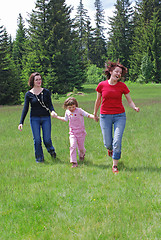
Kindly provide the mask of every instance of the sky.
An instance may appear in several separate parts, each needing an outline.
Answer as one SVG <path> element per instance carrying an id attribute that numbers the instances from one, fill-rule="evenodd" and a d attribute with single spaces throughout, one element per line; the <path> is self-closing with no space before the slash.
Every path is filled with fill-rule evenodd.
<path id="1" fill-rule="evenodd" d="M 17 20 L 20 12 L 24 20 L 28 17 L 28 13 L 31 13 L 33 8 L 35 8 L 35 4 L 36 0 L 2 0 L 0 8 L 0 26 L 4 25 L 3 26 L 7 29 L 8 34 L 12 36 L 12 38 L 15 38 L 16 34 L 17 26 Z M 110 18 L 113 14 L 114 8 L 114 3 L 116 3 L 116 0 L 101 0 L 102 6 L 104 10 L 105 14 L 104 14 L 106 22 L 108 19 L 109 16 Z M 94 24 L 95 7 L 94 4 L 95 0 L 83 0 L 82 2 L 84 6 L 84 7 L 88 12 L 88 14 L 91 19 L 92 25 Z M 71 17 L 73 17 L 74 16 L 78 6 L 79 6 L 80 0 L 74 0 L 74 1 L 74 3 L 70 3 L 73 2 L 73 1 L 69 0 L 66 0 L 66 4 L 69 6 L 70 5 L 74 7 L 73 13 L 72 13 Z M 27 24 L 25 20 L 25 25 L 27 28 Z"/>

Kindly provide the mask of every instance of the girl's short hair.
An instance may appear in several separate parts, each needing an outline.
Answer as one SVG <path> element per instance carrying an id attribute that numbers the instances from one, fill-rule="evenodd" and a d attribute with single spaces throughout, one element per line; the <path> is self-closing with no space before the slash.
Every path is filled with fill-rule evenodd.
<path id="1" fill-rule="evenodd" d="M 28 85 L 32 88 L 34 87 L 34 82 L 35 76 L 40 76 L 42 78 L 40 74 L 37 72 L 35 72 L 31 74 L 28 81 Z"/>
<path id="2" fill-rule="evenodd" d="M 74 97 L 70 97 L 66 99 L 64 103 L 64 109 L 67 109 L 68 106 L 76 105 L 74 106 L 78 107 L 78 103 L 76 99 Z"/>
<path id="3" fill-rule="evenodd" d="M 109 79 L 111 75 L 110 72 L 114 70 L 116 67 L 120 67 L 122 70 L 121 78 L 122 77 L 124 77 L 127 72 L 127 68 L 121 64 L 119 63 L 119 59 L 117 62 L 113 62 L 109 61 L 105 63 L 105 72 L 104 70 L 106 77 L 107 75 L 107 79 Z"/>

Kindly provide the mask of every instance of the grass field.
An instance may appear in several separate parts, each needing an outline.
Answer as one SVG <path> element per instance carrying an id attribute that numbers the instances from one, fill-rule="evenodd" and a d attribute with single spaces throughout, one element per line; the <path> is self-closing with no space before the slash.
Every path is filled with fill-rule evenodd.
<path id="1" fill-rule="evenodd" d="M 44 147 L 45 164 L 36 164 L 34 157 L 34 151 L 32 135 L 29 122 L 29 113 L 28 113 L 22 133 L 17 130 L 23 106 L 0 106 L 0 161 L 1 165 L 0 172 L 0 239 L 5 240 L 94 240 L 161 240 L 161 186 L 160 182 L 161 168 L 161 85 L 148 85 L 128 84 L 132 98 L 141 111 L 137 113 L 127 106 L 125 99 L 123 100 L 126 111 L 127 121 L 122 144 L 122 157 L 118 165 L 120 172 L 116 176 L 111 172 L 112 160 L 107 155 L 107 151 L 103 145 L 102 136 L 99 124 L 90 119 L 85 118 L 85 124 L 87 133 L 86 140 L 86 161 L 76 169 L 72 169 L 69 160 L 69 145 L 68 124 L 52 118 L 52 138 L 57 154 L 57 159 L 53 161 Z M 80 107 L 93 114 L 94 103 L 96 96 L 95 85 L 84 85 L 84 96 L 76 96 Z M 62 106 L 66 96 L 52 102 L 58 114 L 64 116 L 64 111 Z"/>

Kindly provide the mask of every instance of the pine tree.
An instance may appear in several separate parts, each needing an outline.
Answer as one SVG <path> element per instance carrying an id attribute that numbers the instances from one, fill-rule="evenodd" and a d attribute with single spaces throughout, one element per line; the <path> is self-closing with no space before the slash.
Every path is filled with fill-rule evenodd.
<path id="1" fill-rule="evenodd" d="M 44 81 L 44 77 L 48 72 L 48 68 L 50 64 L 49 56 L 48 52 L 47 43 L 46 43 L 49 35 L 49 31 L 47 23 L 47 16 L 48 4 L 49 0 L 37 0 L 35 4 L 35 7 L 29 15 L 28 13 L 28 25 L 29 25 L 26 36 L 25 47 L 25 54 L 23 55 L 22 62 L 22 68 L 21 77 L 22 81 L 24 84 L 23 91 L 26 91 L 28 88 L 27 82 L 31 73 L 34 72 L 39 72 L 42 76 Z"/>
<path id="2" fill-rule="evenodd" d="M 73 89 L 74 86 L 80 86 L 85 80 L 85 71 L 84 64 L 82 67 L 81 53 L 76 43 L 78 42 L 75 32 L 73 30 L 72 20 L 70 18 L 71 8 L 67 7 L 64 0 L 37 0 L 35 10 L 29 15 L 30 19 L 28 20 L 29 24 L 29 34 L 28 43 L 27 54 L 23 60 L 23 75 L 25 78 L 33 71 L 38 71 L 42 74 L 44 86 L 50 89 L 54 93 L 64 93 L 68 91 Z M 74 69 L 73 65 L 78 62 L 80 63 L 81 75 L 76 76 L 73 78 L 74 74 L 70 71 Z M 73 52 L 73 49 L 76 49 L 76 52 Z"/>
<path id="3" fill-rule="evenodd" d="M 48 20 L 48 8 L 49 0 L 37 0 L 36 3 L 35 8 L 29 16 L 29 21 L 28 19 L 29 27 L 29 31 L 28 29 L 29 36 L 28 53 L 29 51 L 28 60 L 29 61 L 30 61 L 29 57 L 33 58 L 31 60 L 33 64 L 31 68 L 36 70 L 34 71 L 41 71 L 42 75 L 43 75 L 47 74 L 48 70 L 47 70 L 50 64 L 51 58 L 51 56 L 49 56 L 49 51 L 47 43 L 48 38 L 50 34 L 50 32 Z M 34 57 L 35 63 L 34 65 L 33 59 Z M 32 53 L 32 54 L 29 53 L 33 52 Z"/>
<path id="4" fill-rule="evenodd" d="M 93 49 L 94 41 L 94 29 L 92 28 L 90 20 L 88 20 L 87 23 L 87 44 L 86 48 L 87 54 L 87 59 L 90 64 L 92 61 L 92 60 L 94 53 L 94 47 Z"/>
<path id="5" fill-rule="evenodd" d="M 136 1 L 137 5 L 137 8 L 142 15 L 142 16 L 144 20 L 144 22 L 149 23 L 151 19 L 152 21 L 153 16 L 153 12 L 157 12 L 157 10 L 159 15 L 158 18 L 159 16 L 159 21 L 161 21 L 161 1 L 159 0 L 142 0 L 140 1 Z"/>
<path id="6" fill-rule="evenodd" d="M 108 58 L 114 61 L 115 61 L 119 58 L 121 63 L 125 65 L 128 69 L 129 65 L 129 59 L 131 54 L 130 50 L 131 42 L 132 44 L 133 25 L 132 18 L 133 14 L 133 10 L 129 1 L 130 0 L 117 0 L 116 4 L 114 5 L 116 10 L 114 12 L 114 16 L 110 18 L 109 19 L 110 30 L 109 31 L 109 38 L 107 48 L 108 46 Z"/>
<path id="7" fill-rule="evenodd" d="M 6 29 L 3 27 L 5 26 L 0 26 L 0 105 L 9 104 L 13 104 L 18 103 L 19 97 L 19 86 L 17 83 L 17 78 L 16 78 L 14 66 L 11 59 L 10 54 L 9 38 Z"/>
<path id="8" fill-rule="evenodd" d="M 16 65 L 20 70 L 19 73 L 22 69 L 22 62 L 23 56 L 25 52 L 26 33 L 26 31 L 24 25 L 24 21 L 21 14 L 19 14 L 18 21 L 18 27 L 16 35 L 16 38 L 14 42 L 13 43 L 13 59 Z"/>
<path id="9" fill-rule="evenodd" d="M 99 0 L 95 0 L 95 3 L 94 3 L 96 10 L 95 18 L 95 22 L 96 26 L 94 30 L 94 34 L 93 47 L 91 51 L 92 52 L 91 57 L 91 61 L 92 63 L 97 65 L 97 67 L 103 67 L 107 56 L 106 46 L 106 42 L 104 34 L 104 30 L 105 30 L 104 26 L 103 26 L 105 22 L 104 17 L 104 12 L 101 1 Z"/>
<path id="10" fill-rule="evenodd" d="M 129 77 L 130 81 L 136 81 L 138 77 L 141 73 L 141 64 L 146 52 L 147 52 L 147 44 L 148 40 L 146 32 L 147 32 L 146 27 L 147 29 L 147 24 L 144 23 L 144 20 L 142 16 L 139 12 L 137 8 L 135 8 L 134 17 L 134 32 L 132 42 L 130 49 L 130 50 L 132 53 L 130 57 L 130 58 Z"/>
<path id="11" fill-rule="evenodd" d="M 75 30 L 77 31 L 80 43 L 80 48 L 82 51 L 84 47 L 85 37 L 86 37 L 87 23 L 89 17 L 87 15 L 87 11 L 84 7 L 82 0 L 80 0 L 79 6 L 77 7 L 77 11 L 76 15 L 74 19 L 75 25 Z"/>
<path id="12" fill-rule="evenodd" d="M 140 1 L 137 1 L 136 4 L 135 11 L 134 26 L 135 26 L 133 39 L 133 43 L 131 47 L 132 54 L 130 59 L 131 63 L 130 69 L 129 72 L 130 77 L 129 75 L 131 81 L 136 81 L 138 77 L 141 73 L 141 67 L 143 60 L 145 56 L 148 56 L 148 60 L 149 58 L 153 64 L 153 76 L 151 80 L 152 81 L 156 81 L 156 82 L 160 81 L 160 63 L 161 59 L 160 48 L 161 44 L 160 31 L 160 26 L 161 22 L 160 17 L 160 6 L 161 2 L 158 0 L 152 0 L 154 1 L 148 0 L 146 1 L 144 0 Z M 151 6 L 150 8 L 148 7 Z M 145 82 L 147 81 L 146 79 Z"/>
<path id="13" fill-rule="evenodd" d="M 77 7 L 77 11 L 76 15 L 74 19 L 74 22 L 75 30 L 78 36 L 79 41 L 78 42 L 79 47 L 81 52 L 82 52 L 82 60 L 87 61 L 88 59 L 88 35 L 89 37 L 88 32 L 89 28 L 88 28 L 90 23 L 90 19 L 88 15 L 87 14 L 88 12 L 84 7 L 82 0 L 80 0 L 79 6 Z"/>
<path id="14" fill-rule="evenodd" d="M 77 38 L 75 41 L 75 34 L 72 30 L 72 22 L 70 18 L 70 14 L 71 10 L 70 7 L 67 7 L 64 0 L 51 0 L 49 4 L 49 8 L 48 17 L 50 29 L 50 34 L 48 39 L 48 43 L 49 53 L 51 55 L 52 59 L 51 65 L 49 71 L 50 71 L 47 77 L 47 82 L 48 88 L 52 90 L 52 92 L 64 93 L 72 90 L 76 86 L 80 86 L 85 80 L 85 67 L 81 59 L 81 52 L 77 44 Z M 79 74 L 75 72 L 77 72 L 76 66 L 80 68 Z"/>
<path id="15" fill-rule="evenodd" d="M 153 75 L 153 80 L 158 83 L 161 82 L 161 21 L 159 21 L 159 17 L 158 12 L 155 12 L 154 11 L 152 20 L 150 22 L 150 29 L 149 33 L 151 33 L 150 36 L 151 39 L 150 44 L 150 48 L 152 57 L 153 67 L 154 72 Z"/>

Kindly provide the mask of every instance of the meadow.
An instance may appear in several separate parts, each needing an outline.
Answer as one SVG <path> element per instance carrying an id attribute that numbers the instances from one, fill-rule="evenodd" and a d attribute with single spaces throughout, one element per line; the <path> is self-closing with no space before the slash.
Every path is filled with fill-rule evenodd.
<path id="1" fill-rule="evenodd" d="M 23 106 L 0 106 L 0 161 L 1 165 L 0 172 L 0 239 L 5 240 L 94 240 L 161 240 L 161 186 L 160 182 L 161 168 L 161 85 L 151 84 L 146 85 L 128 84 L 132 98 L 141 111 L 137 113 L 127 105 L 124 98 L 123 102 L 126 110 L 127 121 L 122 144 L 122 157 L 118 166 L 119 172 L 116 176 L 112 172 L 112 161 L 103 145 L 101 130 L 99 124 L 90 119 L 85 118 L 85 124 L 87 133 L 85 145 L 87 150 L 85 160 L 78 168 L 72 170 L 69 160 L 69 144 L 68 123 L 62 122 L 56 119 L 52 119 L 52 140 L 57 153 L 57 159 L 52 159 L 44 147 L 45 163 L 40 165 L 35 162 L 32 134 L 29 121 L 29 112 L 26 118 L 22 132 L 17 130 Z M 83 95 L 76 96 L 80 107 L 92 114 L 96 96 L 95 85 L 84 85 Z M 62 96 L 59 100 L 52 101 L 56 111 L 59 115 L 64 116 L 62 105 L 67 96 Z"/>

